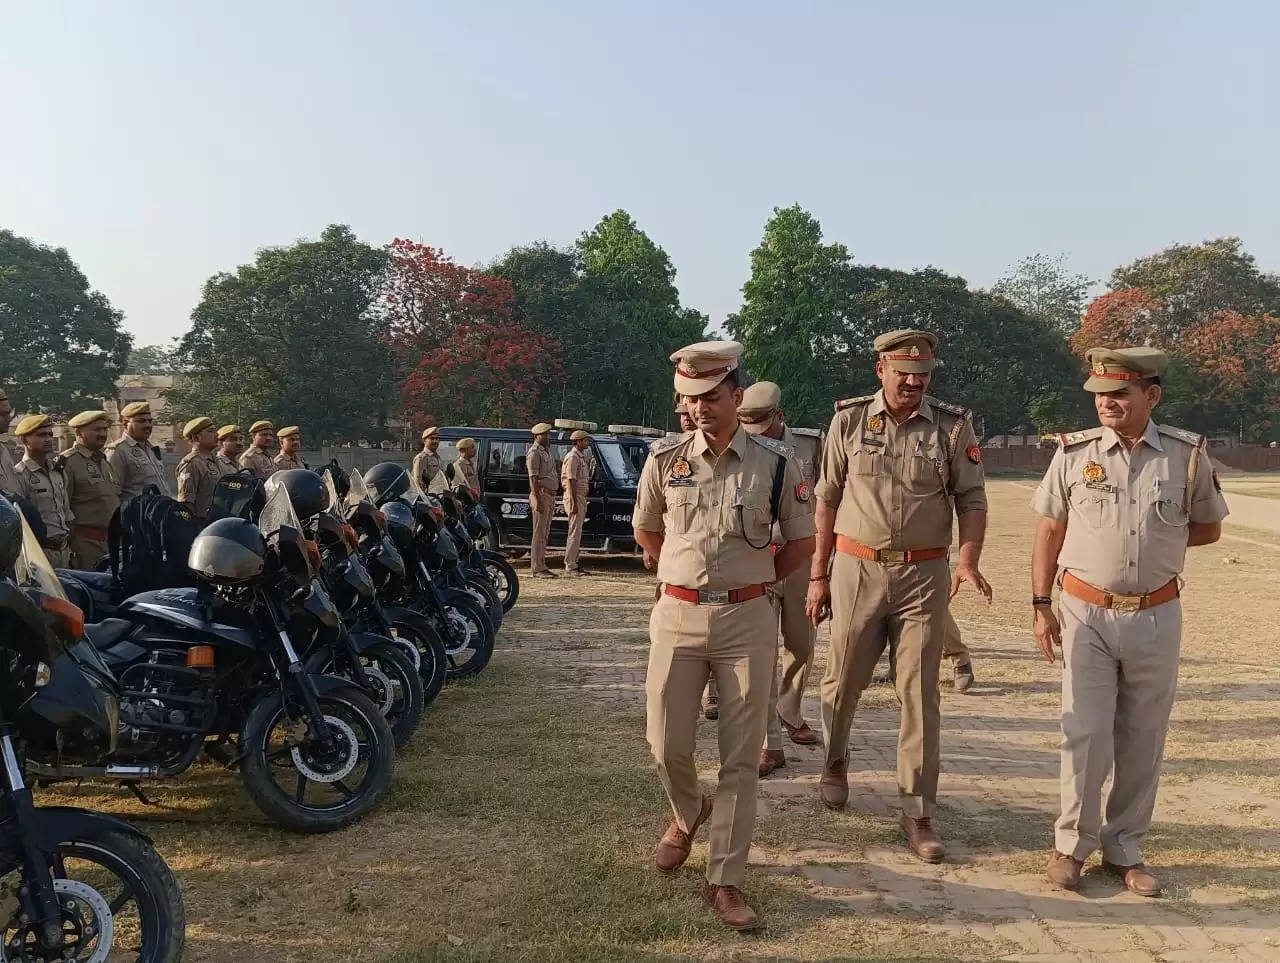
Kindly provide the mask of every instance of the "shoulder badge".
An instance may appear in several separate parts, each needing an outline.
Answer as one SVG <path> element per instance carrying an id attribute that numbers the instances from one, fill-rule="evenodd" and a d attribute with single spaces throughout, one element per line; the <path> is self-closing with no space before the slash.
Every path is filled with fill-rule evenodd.
<path id="1" fill-rule="evenodd" d="M 1173 437 L 1197 448 L 1203 447 L 1206 441 L 1205 436 L 1201 435 L 1182 429 L 1157 423 L 1157 429 L 1158 433 L 1169 437 Z"/>
<path id="2" fill-rule="evenodd" d="M 794 454 L 794 449 L 777 440 L 759 435 L 755 435 L 747 434 L 752 440 L 778 455 L 789 457 Z"/>
<path id="3" fill-rule="evenodd" d="M 882 433 L 884 429 L 884 419 L 883 414 L 876 413 L 866 419 L 866 430 L 876 434 Z"/>
<path id="4" fill-rule="evenodd" d="M 835 402 L 835 411 L 839 412 L 856 405 L 868 403 L 874 399 L 874 395 L 866 395 L 842 400 Z"/>
<path id="5" fill-rule="evenodd" d="M 822 431 L 819 429 L 805 428 L 790 428 L 791 432 L 798 436 L 819 439 L 822 437 Z"/>
<path id="6" fill-rule="evenodd" d="M 927 395 L 927 402 L 934 408 L 962 418 L 969 414 L 969 409 L 963 407 L 939 400 Z"/>
<path id="7" fill-rule="evenodd" d="M 677 457 L 672 464 L 669 470 L 670 477 L 677 479 L 685 479 L 691 477 L 692 473 L 692 468 L 689 462 L 683 457 Z"/>
<path id="8" fill-rule="evenodd" d="M 684 441 L 688 436 L 684 434 L 655 439 L 651 444 L 649 450 L 651 455 L 657 455 L 663 453 L 672 449 Z"/>
<path id="9" fill-rule="evenodd" d="M 1072 433 L 1065 433 L 1060 435 L 1060 442 L 1063 448 L 1070 447 L 1083 442 L 1093 440 L 1099 438 L 1102 433 L 1102 427 L 1089 429 Z"/>

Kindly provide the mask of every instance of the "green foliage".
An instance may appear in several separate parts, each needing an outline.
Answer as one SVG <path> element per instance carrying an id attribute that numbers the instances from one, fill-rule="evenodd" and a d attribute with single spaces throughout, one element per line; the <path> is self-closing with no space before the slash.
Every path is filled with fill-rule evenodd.
<path id="1" fill-rule="evenodd" d="M 1087 301 L 1088 290 L 1094 282 L 1085 275 L 1071 272 L 1063 256 L 1052 257 L 1042 254 L 1036 254 L 1020 260 L 1009 275 L 996 282 L 992 289 L 992 293 L 1002 296 L 1030 316 L 1065 337 L 1069 337 L 1078 327 Z"/>
<path id="2" fill-rule="evenodd" d="M 176 347 L 159 345 L 148 345 L 133 348 L 129 353 L 125 366 L 125 371 L 130 374 L 151 375 L 167 375 L 175 373 L 180 367 L 175 355 Z"/>
<path id="3" fill-rule="evenodd" d="M 358 240 L 346 225 L 330 225 L 317 240 L 261 250 L 253 263 L 210 277 L 192 317 L 192 328 L 179 343 L 178 360 L 190 372 L 184 387 L 170 392 L 169 402 L 179 418 L 206 414 L 220 422 L 271 418 L 278 424 L 300 424 L 308 440 L 342 440 L 366 435 L 373 419 L 384 417 L 394 377 L 384 324 L 371 307 L 379 290 L 386 254 Z"/>
<path id="4" fill-rule="evenodd" d="M 15 409 L 65 415 L 101 405 L 102 399 L 116 396 L 115 382 L 123 370 L 132 340 L 121 328 L 122 316 L 99 291 L 91 290 L 87 279 L 65 249 L 39 245 L 8 230 L 0 230 L 0 381 Z"/>

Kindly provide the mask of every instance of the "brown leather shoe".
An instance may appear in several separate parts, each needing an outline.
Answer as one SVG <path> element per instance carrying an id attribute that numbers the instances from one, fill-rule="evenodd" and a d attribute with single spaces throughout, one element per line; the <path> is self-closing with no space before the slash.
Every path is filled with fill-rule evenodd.
<path id="1" fill-rule="evenodd" d="M 793 726 L 779 716 L 780 721 L 792 742 L 801 745 L 813 745 L 820 744 L 822 738 L 804 721 L 798 726 Z"/>
<path id="2" fill-rule="evenodd" d="M 847 803 L 849 792 L 847 774 L 848 765 L 847 757 L 825 765 L 823 770 L 819 785 L 819 794 L 824 805 L 829 809 L 840 810 L 844 808 Z"/>
<path id="3" fill-rule="evenodd" d="M 906 834 L 910 851 L 919 858 L 928 863 L 940 863 L 945 855 L 945 849 L 937 833 L 931 825 L 931 819 L 927 817 L 917 818 L 910 817 L 904 814 L 901 818 L 900 822 Z"/>
<path id="4" fill-rule="evenodd" d="M 1137 895 L 1145 897 L 1159 897 L 1162 893 L 1161 885 L 1154 875 L 1148 871 L 1144 864 L 1140 863 L 1129 866 L 1120 866 L 1103 860 L 1102 865 L 1105 870 L 1121 878 L 1129 891 Z"/>
<path id="5" fill-rule="evenodd" d="M 719 716 L 719 705 L 717 696 L 703 700 L 702 709 L 704 717 L 708 720 L 717 720 Z"/>
<path id="6" fill-rule="evenodd" d="M 655 853 L 655 866 L 664 873 L 673 873 L 683 865 L 689 855 L 693 838 L 700 826 L 710 817 L 714 802 L 713 798 L 704 796 L 700 812 L 689 832 L 685 833 L 680 827 L 677 821 L 673 821 L 660 840 Z"/>
<path id="7" fill-rule="evenodd" d="M 1072 891 L 1077 890 L 1080 880 L 1083 862 L 1055 850 L 1051 857 L 1047 868 L 1046 875 L 1050 882 L 1062 889 Z"/>
<path id="8" fill-rule="evenodd" d="M 746 903 L 742 893 L 736 886 L 722 886 L 706 882 L 703 889 L 704 900 L 711 905 L 722 923 L 735 930 L 742 931 L 754 930 L 761 925 L 761 921 L 753 909 Z"/>
<path id="9" fill-rule="evenodd" d="M 786 757 L 783 750 L 776 750 L 762 749 L 759 764 L 759 777 L 763 778 L 769 776 L 775 769 L 786 768 Z"/>

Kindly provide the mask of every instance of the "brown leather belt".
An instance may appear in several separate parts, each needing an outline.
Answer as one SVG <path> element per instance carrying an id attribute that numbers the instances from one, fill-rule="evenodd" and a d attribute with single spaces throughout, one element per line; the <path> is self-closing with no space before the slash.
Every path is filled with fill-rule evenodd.
<path id="1" fill-rule="evenodd" d="M 728 590 L 696 590 L 669 584 L 663 584 L 663 593 L 683 601 L 695 604 L 735 604 L 752 600 L 766 594 L 767 586 L 761 583 L 740 588 Z"/>
<path id="2" fill-rule="evenodd" d="M 1178 597 L 1180 593 L 1177 578 L 1172 579 L 1162 587 L 1144 595 L 1126 595 L 1108 592 L 1093 586 L 1068 572 L 1064 572 L 1060 583 L 1063 591 L 1077 598 L 1096 606 L 1126 612 L 1140 611 L 1166 603 Z"/>
<path id="3" fill-rule="evenodd" d="M 104 527 L 93 526 L 76 523 L 73 527 L 74 534 L 79 537 L 95 541 L 106 541 L 109 536 L 108 529 Z"/>
<path id="4" fill-rule="evenodd" d="M 65 538 L 48 538 L 41 544 L 43 548 L 56 551 L 60 551 L 66 547 L 68 540 Z"/>
<path id="5" fill-rule="evenodd" d="M 889 564 L 904 564 L 944 558 L 948 555 L 948 548 L 944 547 L 904 551 L 878 550 L 864 545 L 846 536 L 837 534 L 835 541 L 836 549 L 845 554 L 865 560 Z"/>

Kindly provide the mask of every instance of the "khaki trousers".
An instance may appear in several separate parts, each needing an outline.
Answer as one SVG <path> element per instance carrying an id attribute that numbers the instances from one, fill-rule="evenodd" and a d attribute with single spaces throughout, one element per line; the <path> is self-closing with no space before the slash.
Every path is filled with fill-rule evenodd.
<path id="1" fill-rule="evenodd" d="M 65 547 L 61 549 L 44 548 L 44 552 L 53 568 L 68 568 L 71 562 L 69 549 Z"/>
<path id="2" fill-rule="evenodd" d="M 531 546 L 531 572 L 547 571 L 546 556 L 547 545 L 551 523 L 555 508 L 555 497 L 544 492 L 538 496 L 536 508 L 531 498 L 532 535 Z"/>
<path id="3" fill-rule="evenodd" d="M 831 656 L 820 688 L 827 765 L 846 758 L 851 725 L 861 693 L 870 684 L 876 663 L 888 642 L 896 643 L 896 687 L 901 707 L 900 728 L 897 755 L 897 775 L 902 811 L 913 818 L 931 817 L 935 806 L 939 769 L 940 696 L 938 682 L 949 589 L 949 566 L 946 558 L 896 566 L 867 561 L 836 552 L 831 575 L 832 607 Z"/>
<path id="4" fill-rule="evenodd" d="M 1145 611 L 1125 613 L 1097 607 L 1063 593 L 1059 599 L 1064 665 L 1062 700 L 1060 771 L 1061 814 L 1055 825 L 1055 848 L 1082 861 L 1100 847 L 1107 862 L 1127 866 L 1142 862 L 1140 847 L 1149 829 L 1155 802 L 1167 728 L 1176 689 L 1182 620 L 1181 605 L 1177 599 Z M 1108 774 L 1112 776 L 1103 823 L 1102 788 Z"/>
<path id="5" fill-rule="evenodd" d="M 798 570 L 770 589 L 779 602 L 779 623 L 783 642 L 780 652 L 781 674 L 775 669 L 772 679 L 766 721 L 766 748 L 776 750 L 783 749 L 782 721 L 795 728 L 803 723 L 801 704 L 812 664 L 816 632 L 805 612 L 805 599 L 808 588 L 809 567 L 803 564 Z"/>
<path id="6" fill-rule="evenodd" d="M 578 569 L 582 535 L 587 505 L 585 496 L 578 501 L 578 510 L 569 514 L 567 501 L 565 506 L 568 517 L 568 529 L 564 562 L 565 570 L 573 570 Z"/>
<path id="7" fill-rule="evenodd" d="M 943 656 L 952 660 L 957 665 L 963 665 L 971 661 L 969 651 L 963 641 L 960 630 L 949 610 L 947 611 L 944 629 Z"/>
<path id="8" fill-rule="evenodd" d="M 709 675 L 717 679 L 720 702 L 718 737 L 720 762 L 714 812 L 710 820 L 709 849 L 706 877 L 713 884 L 739 886 L 743 879 L 755 823 L 759 749 L 764 733 L 769 685 L 776 654 L 776 616 L 767 596 L 734 605 L 696 605 L 662 595 L 652 610 L 650 621 L 651 646 L 646 683 L 647 709 L 647 738 L 677 822 L 686 833 L 700 812 L 702 794 L 693 760 L 701 694 Z"/>
<path id="9" fill-rule="evenodd" d="M 72 536 L 68 543 L 68 551 L 75 565 L 82 570 L 92 570 L 97 562 L 108 550 L 107 543 L 76 536 Z"/>

